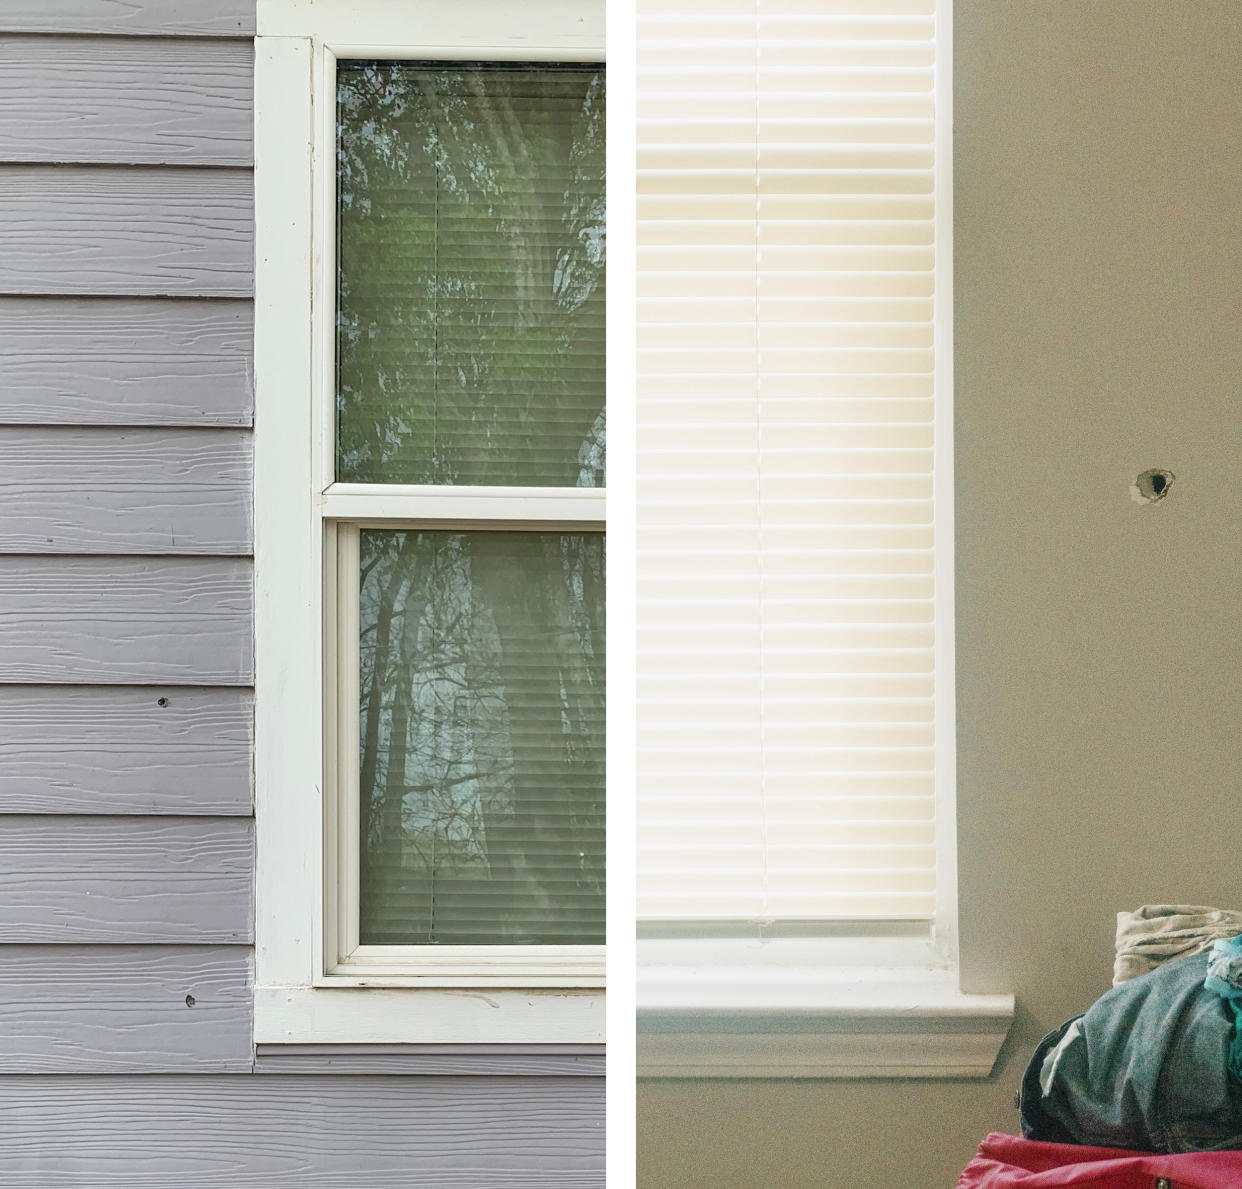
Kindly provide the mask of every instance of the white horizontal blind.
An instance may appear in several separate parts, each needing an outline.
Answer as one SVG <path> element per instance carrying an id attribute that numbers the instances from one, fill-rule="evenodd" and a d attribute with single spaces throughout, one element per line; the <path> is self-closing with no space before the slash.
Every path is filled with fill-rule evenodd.
<path id="1" fill-rule="evenodd" d="M 752 920 L 931 915 L 934 899 L 933 628 L 934 0 L 639 0 L 639 406 L 639 916 L 648 919 Z"/>

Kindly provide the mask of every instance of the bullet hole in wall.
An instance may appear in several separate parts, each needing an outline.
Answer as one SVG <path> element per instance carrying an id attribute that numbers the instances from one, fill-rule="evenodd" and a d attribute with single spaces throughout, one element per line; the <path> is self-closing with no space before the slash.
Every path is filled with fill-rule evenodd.
<path id="1" fill-rule="evenodd" d="M 157 699 L 157 706 L 163 708 L 167 707 L 169 704 L 169 699 L 166 697 L 161 697 Z"/>
<path id="2" fill-rule="evenodd" d="M 1130 488 L 1131 497 L 1136 503 L 1145 504 L 1156 502 L 1163 499 L 1168 493 L 1175 478 L 1172 472 L 1163 469 L 1153 468 L 1140 473 Z"/>

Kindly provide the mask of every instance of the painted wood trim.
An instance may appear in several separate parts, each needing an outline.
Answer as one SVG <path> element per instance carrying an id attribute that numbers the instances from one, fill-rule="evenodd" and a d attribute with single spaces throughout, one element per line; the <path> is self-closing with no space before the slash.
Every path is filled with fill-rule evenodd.
<path id="1" fill-rule="evenodd" d="M 251 758 L 253 699 L 249 690 L 236 688 L 0 686 L 0 813 L 39 814 L 246 815 L 252 813 Z"/>
<path id="2" fill-rule="evenodd" d="M 0 168 L 0 291 L 16 295 L 147 295 L 249 297 L 253 288 L 253 182 L 249 170 L 202 168 L 9 165 Z"/>
<path id="3" fill-rule="evenodd" d="M 37 36 L 0 37 L 0 162 L 222 165 L 247 167 L 252 161 L 253 51 L 243 41 Z"/>
<path id="4" fill-rule="evenodd" d="M 0 553 L 249 555 L 251 551 L 251 434 L 245 430 L 0 427 Z"/>
<path id="5" fill-rule="evenodd" d="M 604 1040 L 604 995 L 597 991 L 534 989 L 315 988 L 259 985 L 255 986 L 255 1040 L 257 1044 L 295 1044 L 396 1045 L 444 1043 L 452 1038 L 490 1045 L 531 1044 L 602 1044 Z"/>
<path id="6" fill-rule="evenodd" d="M 920 1021 L 918 1027 L 893 1021 L 864 1024 L 855 1019 L 816 1018 L 789 1024 L 778 1030 L 763 1021 L 733 1022 L 724 1028 L 697 1021 L 679 1031 L 671 1024 L 657 1031 L 640 1025 L 637 1042 L 637 1071 L 640 1078 L 973 1078 L 986 1078 L 990 1074 L 1008 1031 L 1009 1021 Z"/>
<path id="7" fill-rule="evenodd" d="M 255 30 L 255 0 L 53 0 L 6 0 L 0 8 L 0 31 L 11 32 L 153 35 L 162 36 L 252 37 Z"/>
<path id="8" fill-rule="evenodd" d="M 312 442 L 311 385 L 311 48 L 308 39 L 260 38 L 256 42 L 256 122 L 255 465 L 254 486 L 256 575 L 255 636 L 263 644 L 257 651 L 255 719 L 256 884 L 259 910 L 256 928 L 256 981 L 276 986 L 309 984 L 314 968 L 316 903 L 322 895 L 322 696 L 314 524 L 310 503 Z M 272 1040 L 315 1040 L 276 1033 Z"/>
<path id="9" fill-rule="evenodd" d="M 220 1076 L 72 1077 L 0 1077 L 0 1117 L 22 1123 L 0 1130 L 0 1158 L 6 1189 L 66 1189 L 71 1185 L 103 1189 L 131 1189 L 136 1184 L 170 1189 L 333 1188 L 352 1182 L 370 1189 L 604 1189 L 604 1080 L 583 1078 L 257 1077 Z"/>
<path id="10" fill-rule="evenodd" d="M 164 818 L 25 816 L 0 816 L 0 943 L 245 943 L 252 939 L 252 821 L 246 818 Z"/>
<path id="11" fill-rule="evenodd" d="M 252 381 L 253 305 L 245 300 L 0 297 L 0 424 L 179 426 L 250 426 L 253 412 Z"/>
<path id="12" fill-rule="evenodd" d="M 929 936 L 875 937 L 776 938 L 759 947 L 739 939 L 644 941 L 638 948 L 637 1066 L 640 1077 L 780 1077 L 813 1078 L 898 1077 L 987 1077 L 1012 1024 L 1016 1005 L 1012 995 L 962 993 L 957 975 Z"/>
<path id="13" fill-rule="evenodd" d="M 183 558 L 177 559 L 0 556 L 0 683 L 250 685 L 253 675 L 253 644 L 251 629 L 252 567 L 248 560 Z"/>
<path id="14" fill-rule="evenodd" d="M 562 0 L 524 0 L 518 7 L 506 0 L 459 0 L 454 4 L 411 5 L 405 0 L 354 0 L 325 3 L 321 0 L 257 0 L 259 36 L 315 37 L 341 56 L 453 57 L 602 61 L 604 56 L 605 4 L 593 0 L 567 4 Z"/>
<path id="15" fill-rule="evenodd" d="M 258 1045 L 254 1072 L 277 1074 L 458 1076 L 601 1077 L 606 1073 L 603 1046 L 571 1045 L 516 1045 L 506 1046 L 429 1044 L 425 1045 Z"/>
<path id="16" fill-rule="evenodd" d="M 253 1061 L 251 1038 L 251 950 L 243 946 L 42 946 L 12 945 L 0 947 L 0 1073 L 60 1073 L 251 1072 Z"/>
<path id="17" fill-rule="evenodd" d="M 451 487 L 332 483 L 322 495 L 322 514 L 328 518 L 353 520 L 366 527 L 412 525 L 435 527 L 527 528 L 533 530 L 603 530 L 606 518 L 606 490 L 585 488 Z"/>

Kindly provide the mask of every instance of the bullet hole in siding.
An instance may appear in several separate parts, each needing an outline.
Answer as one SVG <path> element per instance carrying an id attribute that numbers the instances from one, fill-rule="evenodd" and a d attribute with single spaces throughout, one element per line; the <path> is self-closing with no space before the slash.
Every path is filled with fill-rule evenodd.
<path id="1" fill-rule="evenodd" d="M 1166 496 L 1175 478 L 1172 472 L 1161 469 L 1150 469 L 1139 474 L 1130 488 L 1131 497 L 1136 503 L 1145 504 L 1159 501 Z"/>
<path id="2" fill-rule="evenodd" d="M 185 1002 L 186 1006 L 191 1008 L 195 1006 L 196 1001 L 194 996 L 191 994 L 187 994 L 185 998 Z"/>
<path id="3" fill-rule="evenodd" d="M 163 708 L 167 707 L 169 704 L 169 699 L 166 697 L 161 697 L 157 699 L 157 706 Z"/>

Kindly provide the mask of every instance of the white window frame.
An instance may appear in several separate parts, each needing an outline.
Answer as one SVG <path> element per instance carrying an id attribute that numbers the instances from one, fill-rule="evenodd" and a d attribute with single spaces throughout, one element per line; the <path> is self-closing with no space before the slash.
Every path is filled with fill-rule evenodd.
<path id="1" fill-rule="evenodd" d="M 360 946 L 357 935 L 357 697 L 339 674 L 357 670 L 357 530 L 371 528 L 603 531 L 606 495 L 602 489 L 401 486 L 332 483 L 335 455 L 334 354 L 335 350 L 336 68 L 337 59 L 604 61 L 604 15 L 601 0 L 462 0 L 418 6 L 392 0 L 259 0 L 255 82 L 256 264 L 255 565 L 256 1043 L 597 1043 L 603 1040 L 603 946 Z"/>
<path id="2" fill-rule="evenodd" d="M 959 980 L 957 880 L 954 625 L 952 155 L 952 0 L 936 0 L 936 260 L 934 506 L 935 527 L 935 718 L 936 906 L 932 921 L 829 921 L 813 935 L 772 921 L 767 938 L 678 935 L 678 929 L 654 929 L 638 942 L 638 1076 L 643 1077 L 855 1078 L 860 1077 L 988 1077 L 1012 1022 L 1016 1004 L 1012 995 L 963 993 Z"/>

